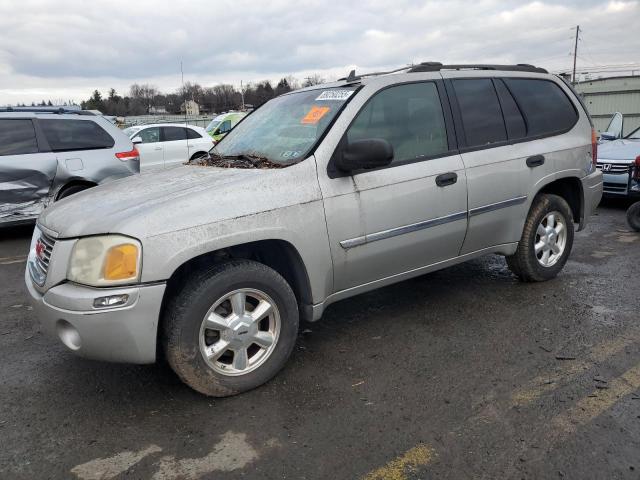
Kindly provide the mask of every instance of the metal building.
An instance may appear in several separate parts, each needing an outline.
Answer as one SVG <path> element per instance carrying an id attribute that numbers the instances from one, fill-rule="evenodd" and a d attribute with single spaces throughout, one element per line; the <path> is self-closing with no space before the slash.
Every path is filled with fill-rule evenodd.
<path id="1" fill-rule="evenodd" d="M 605 130 L 613 113 L 617 111 L 622 113 L 624 118 L 624 135 L 628 134 L 640 125 L 640 76 L 629 76 L 605 78 L 582 81 L 575 84 L 575 88 L 581 95 L 594 121 L 597 130 L 601 132 Z"/>

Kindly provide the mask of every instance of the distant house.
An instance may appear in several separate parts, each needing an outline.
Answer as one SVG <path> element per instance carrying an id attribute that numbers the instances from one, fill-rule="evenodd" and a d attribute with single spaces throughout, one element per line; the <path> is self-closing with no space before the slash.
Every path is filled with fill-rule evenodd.
<path id="1" fill-rule="evenodd" d="M 187 115 L 197 116 L 200 115 L 200 106 L 196 102 L 192 100 L 188 100 L 181 105 L 181 113 L 185 113 Z"/>
<path id="2" fill-rule="evenodd" d="M 152 106 L 150 107 L 149 108 L 149 114 L 156 114 L 154 115 L 162 114 L 166 114 L 168 113 L 165 106 Z"/>

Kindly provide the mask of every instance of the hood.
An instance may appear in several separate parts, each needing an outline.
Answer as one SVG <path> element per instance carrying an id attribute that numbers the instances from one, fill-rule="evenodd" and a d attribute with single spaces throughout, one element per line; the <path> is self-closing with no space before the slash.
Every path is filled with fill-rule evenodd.
<path id="1" fill-rule="evenodd" d="M 311 158 L 285 169 L 240 169 L 190 165 L 127 177 L 110 183 L 89 189 L 55 203 L 40 215 L 38 223 L 58 233 L 60 238 L 66 238 L 105 233 L 119 233 L 139 238 L 147 237 L 196 226 L 253 214 L 298 203 L 320 199 L 320 193 L 315 170 L 315 160 Z"/>
<path id="2" fill-rule="evenodd" d="M 602 144 L 598 145 L 598 160 L 626 160 L 633 161 L 636 157 L 640 155 L 640 141 L 634 140 L 619 139 L 619 140 L 608 141 Z"/>

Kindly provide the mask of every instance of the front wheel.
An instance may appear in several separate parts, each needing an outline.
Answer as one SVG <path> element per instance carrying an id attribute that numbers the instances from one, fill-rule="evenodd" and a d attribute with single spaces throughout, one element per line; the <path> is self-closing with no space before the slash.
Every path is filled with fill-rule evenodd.
<path id="1" fill-rule="evenodd" d="M 627 221 L 630 227 L 635 231 L 640 232 L 640 202 L 637 202 L 631 205 L 627 211 Z"/>
<path id="2" fill-rule="evenodd" d="M 562 269 L 568 258 L 573 244 L 574 232 L 573 216 L 570 207 L 562 197 L 551 194 L 540 194 L 534 201 L 526 220 L 522 235 L 515 254 L 506 257 L 509 268 L 521 280 L 527 282 L 545 281 L 556 277 Z"/>
<path id="3" fill-rule="evenodd" d="M 195 274 L 168 303 L 163 320 L 163 344 L 166 357 L 171 367 L 184 382 L 194 389 L 207 395 L 219 397 L 233 395 L 256 387 L 268 381 L 284 366 L 293 349 L 297 336 L 299 319 L 297 302 L 291 287 L 277 272 L 262 264 L 247 260 L 235 260 L 219 264 Z"/>

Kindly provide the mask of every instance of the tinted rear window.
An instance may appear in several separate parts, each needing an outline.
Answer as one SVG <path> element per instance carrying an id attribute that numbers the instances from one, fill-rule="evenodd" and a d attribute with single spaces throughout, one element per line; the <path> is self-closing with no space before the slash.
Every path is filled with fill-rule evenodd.
<path id="1" fill-rule="evenodd" d="M 504 121 L 496 92 L 491 79 L 461 79 L 452 81 L 459 106 L 465 133 L 466 147 L 480 146 L 505 141 L 507 137 Z"/>
<path id="2" fill-rule="evenodd" d="M 527 136 L 543 135 L 568 130 L 577 122 L 577 113 L 572 103 L 560 87 L 551 81 L 534 79 L 520 79 L 510 78 L 504 80 L 526 118 L 527 126 Z"/>
<path id="3" fill-rule="evenodd" d="M 188 128 L 186 129 L 187 133 L 187 137 L 190 139 L 198 139 L 202 138 L 200 134 L 199 134 L 195 131 L 191 129 Z"/>
<path id="4" fill-rule="evenodd" d="M 2 119 L 0 122 L 0 156 L 28 154 L 38 152 L 38 147 L 35 132 L 31 119 Z"/>
<path id="5" fill-rule="evenodd" d="M 186 129 L 182 127 L 162 127 L 164 134 L 163 141 L 169 141 L 186 140 Z"/>
<path id="6" fill-rule="evenodd" d="M 95 122 L 88 120 L 58 119 L 40 119 L 39 123 L 53 152 L 66 151 L 89 150 L 111 148 L 115 143 L 113 138 L 101 127 Z"/>
<path id="7" fill-rule="evenodd" d="M 499 79 L 496 79 L 494 84 L 498 93 L 507 131 L 508 138 L 511 140 L 522 138 L 526 136 L 526 125 L 523 117 L 515 101 L 503 82 Z"/>

